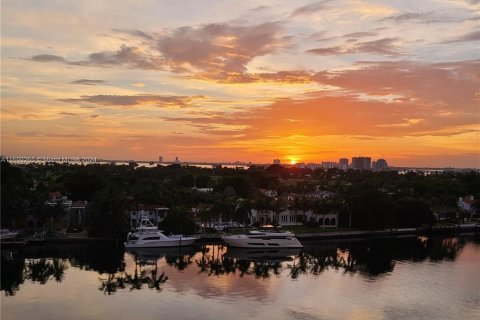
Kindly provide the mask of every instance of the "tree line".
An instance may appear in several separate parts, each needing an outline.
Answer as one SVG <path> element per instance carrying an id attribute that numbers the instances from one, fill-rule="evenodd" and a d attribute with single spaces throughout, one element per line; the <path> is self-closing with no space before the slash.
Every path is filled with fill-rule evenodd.
<path id="1" fill-rule="evenodd" d="M 480 175 L 477 171 L 460 172 L 448 171 L 428 175 L 412 172 L 401 174 L 395 171 L 336 170 L 289 168 L 278 165 L 245 169 L 221 167 L 205 168 L 175 164 L 167 166 L 141 167 L 134 163 L 128 165 L 98 164 L 79 165 L 54 163 L 19 165 L 1 162 L 1 227 L 20 226 L 29 214 L 41 220 L 56 219 L 62 214 L 61 208 L 45 205 L 49 192 L 58 191 L 72 200 L 88 201 L 87 216 L 87 229 L 92 236 L 120 237 L 129 230 L 128 211 L 137 208 L 142 204 L 159 204 L 170 208 L 170 213 L 165 220 L 165 229 L 172 232 L 191 233 L 195 227 L 191 220 L 192 214 L 191 209 L 195 208 L 196 218 L 206 222 L 219 217 L 249 224 L 249 211 L 253 209 L 273 212 L 278 215 L 281 211 L 289 209 L 303 215 L 308 211 L 318 214 L 339 212 L 339 226 L 360 229 L 374 229 L 431 225 L 436 222 L 434 213 L 444 212 L 453 217 L 457 214 L 457 201 L 459 196 L 474 195 L 477 199 L 480 195 Z M 329 192 L 331 196 L 319 199 L 308 196 L 318 190 Z M 276 190 L 276 196 L 267 196 L 262 190 Z M 210 188 L 212 192 L 206 191 L 201 188 Z"/>

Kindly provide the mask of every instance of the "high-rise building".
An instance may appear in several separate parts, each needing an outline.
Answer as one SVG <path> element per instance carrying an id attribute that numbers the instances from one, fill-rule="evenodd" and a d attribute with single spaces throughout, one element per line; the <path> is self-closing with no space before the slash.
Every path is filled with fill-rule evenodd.
<path id="1" fill-rule="evenodd" d="M 159 163 L 163 163 L 163 157 L 161 156 L 159 156 L 159 161 L 158 159 Z"/>
<path id="2" fill-rule="evenodd" d="M 374 169 L 377 170 L 383 170 L 388 169 L 388 164 L 386 160 L 384 159 L 377 159 L 377 160 L 373 166 Z"/>
<path id="3" fill-rule="evenodd" d="M 322 162 L 321 166 L 325 169 L 330 169 L 335 168 L 337 167 L 337 163 L 333 162 Z"/>
<path id="4" fill-rule="evenodd" d="M 280 159 L 273 159 L 273 164 L 275 164 L 280 165 L 281 163 Z"/>
<path id="5" fill-rule="evenodd" d="M 361 169 L 366 170 L 371 169 L 371 159 L 370 157 L 366 157 L 360 156 L 362 157 L 352 157 L 351 167 L 355 169 Z"/>
<path id="6" fill-rule="evenodd" d="M 306 166 L 307 168 L 311 170 L 315 170 L 318 166 L 317 164 L 313 163 L 308 163 Z"/>
<path id="7" fill-rule="evenodd" d="M 348 168 L 349 162 L 348 158 L 340 158 L 339 161 L 339 168 L 343 170 L 346 170 Z"/>
<path id="8" fill-rule="evenodd" d="M 178 157 L 178 155 L 175 159 L 175 163 L 178 163 L 176 164 L 180 163 L 180 161 Z"/>

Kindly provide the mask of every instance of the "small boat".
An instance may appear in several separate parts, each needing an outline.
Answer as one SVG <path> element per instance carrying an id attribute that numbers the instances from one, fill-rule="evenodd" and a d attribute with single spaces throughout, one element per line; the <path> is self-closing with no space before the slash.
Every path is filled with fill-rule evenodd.
<path id="1" fill-rule="evenodd" d="M 165 235 L 162 230 L 160 230 L 155 226 L 147 219 L 142 219 L 140 225 L 134 233 L 128 233 L 127 240 L 124 244 L 125 248 L 146 248 L 169 247 L 174 247 L 187 246 L 192 245 L 197 238 L 180 235 Z"/>
<path id="2" fill-rule="evenodd" d="M 0 229 L 0 240 L 13 239 L 17 237 L 18 233 L 18 232 L 11 231 L 7 229 Z"/>
<path id="3" fill-rule="evenodd" d="M 245 234 L 235 235 L 226 236 L 222 237 L 223 241 L 227 243 L 230 247 L 245 248 L 302 248 L 303 246 L 293 233 L 289 232 L 274 232 L 260 231 L 254 230 Z"/>

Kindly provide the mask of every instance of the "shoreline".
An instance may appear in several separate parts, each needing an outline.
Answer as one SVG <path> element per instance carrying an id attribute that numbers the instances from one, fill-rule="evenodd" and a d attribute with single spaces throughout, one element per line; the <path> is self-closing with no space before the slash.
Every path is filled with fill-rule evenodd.
<path id="1" fill-rule="evenodd" d="M 300 241 L 305 240 L 343 239 L 368 238 L 378 238 L 393 237 L 410 236 L 451 234 L 472 233 L 476 234 L 480 233 L 480 224 L 463 224 L 465 225 L 442 226 L 434 226 L 430 228 L 426 227 L 383 230 L 364 230 L 342 231 L 337 231 L 305 233 L 296 233 L 295 235 Z M 31 245 L 40 245 L 46 243 L 50 244 L 55 243 L 61 244 L 66 243 L 84 243 L 107 242 L 117 242 L 117 244 L 123 244 L 122 240 L 114 238 L 107 238 L 89 237 L 85 235 L 77 235 L 73 237 L 53 238 L 46 237 L 41 240 L 20 239 L 16 241 L 4 241 L 0 242 L 2 247 L 19 247 Z M 194 243 L 218 242 L 222 242 L 222 234 L 197 234 L 198 238 Z"/>

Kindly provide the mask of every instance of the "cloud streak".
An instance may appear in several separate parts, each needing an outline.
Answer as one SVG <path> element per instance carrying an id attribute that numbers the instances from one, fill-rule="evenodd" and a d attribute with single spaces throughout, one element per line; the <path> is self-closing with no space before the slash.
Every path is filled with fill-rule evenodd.
<path id="1" fill-rule="evenodd" d="M 191 106 L 194 101 L 205 99 L 205 96 L 175 96 L 161 95 L 142 94 L 138 95 L 105 95 L 81 96 L 80 98 L 60 99 L 60 101 L 78 104 L 92 104 L 96 106 L 123 107 L 133 107 L 147 104 L 151 104 L 160 107 L 177 107 L 181 108 Z"/>
<path id="2" fill-rule="evenodd" d="M 292 12 L 291 17 L 295 17 L 305 15 L 312 15 L 327 8 L 325 4 L 331 1 L 320 1 L 318 2 L 314 2 L 298 8 L 294 11 Z"/>
<path id="3" fill-rule="evenodd" d="M 358 54 L 365 53 L 389 56 L 396 56 L 404 54 L 400 50 L 397 44 L 401 40 L 398 38 L 383 38 L 378 40 L 362 42 L 351 44 L 347 44 L 343 46 L 339 46 L 322 48 L 317 48 L 308 50 L 305 52 L 317 55 L 330 55 L 353 54 Z"/>
<path id="4" fill-rule="evenodd" d="M 144 69 L 163 70 L 163 62 L 161 57 L 150 54 L 136 47 L 130 47 L 126 45 L 122 45 L 117 51 L 104 51 L 90 54 L 86 60 L 72 61 L 66 59 L 60 56 L 48 54 L 35 55 L 30 58 L 31 61 L 49 63 L 55 62 L 75 66 L 113 67 L 118 66 L 126 66 L 130 68 Z"/>
<path id="5" fill-rule="evenodd" d="M 77 80 L 71 81 L 71 84 L 76 84 L 87 85 L 91 86 L 104 84 L 107 83 L 103 80 L 98 80 L 84 79 L 81 79 Z"/>
<path id="6" fill-rule="evenodd" d="M 476 30 L 455 38 L 445 41 L 441 42 L 441 43 L 445 44 L 461 42 L 478 41 L 480 41 L 480 30 Z"/>
<path id="7" fill-rule="evenodd" d="M 430 24 L 437 23 L 450 23 L 461 22 L 465 20 L 464 18 L 460 18 L 454 17 L 456 18 L 441 15 L 433 11 L 429 11 L 427 12 L 408 12 L 390 16 L 380 20 L 383 21 L 389 21 L 397 23 L 407 23 L 411 22 L 420 23 Z"/>

